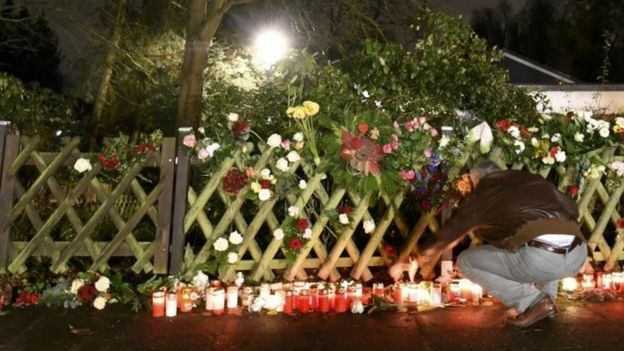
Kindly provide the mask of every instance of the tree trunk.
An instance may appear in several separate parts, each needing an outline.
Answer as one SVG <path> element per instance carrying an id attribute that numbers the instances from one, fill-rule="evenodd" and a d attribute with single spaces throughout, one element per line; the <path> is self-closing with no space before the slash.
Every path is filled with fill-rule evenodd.
<path id="1" fill-rule="evenodd" d="M 208 51 L 223 16 L 234 3 L 226 0 L 213 0 L 209 9 L 207 0 L 191 0 L 189 7 L 189 19 L 186 38 L 185 51 L 180 80 L 180 92 L 177 109 L 176 127 L 197 127 L 201 119 L 201 110 L 204 78 L 203 73 L 207 66 Z"/>
<path id="2" fill-rule="evenodd" d="M 112 37 L 107 54 L 105 59 L 100 86 L 98 90 L 98 94 L 96 99 L 92 118 L 94 127 L 91 145 L 93 147 L 96 141 L 100 127 L 104 107 L 108 93 L 110 89 L 112 75 L 112 71 L 115 60 L 115 55 L 121 39 L 122 26 L 125 18 L 127 0 L 119 0 L 118 5 L 118 9 Z"/>

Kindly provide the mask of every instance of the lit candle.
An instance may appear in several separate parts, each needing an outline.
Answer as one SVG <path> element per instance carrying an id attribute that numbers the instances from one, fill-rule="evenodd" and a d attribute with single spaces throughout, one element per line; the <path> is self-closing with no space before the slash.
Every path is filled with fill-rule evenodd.
<path id="1" fill-rule="evenodd" d="M 442 303 L 442 291 L 441 284 L 437 282 L 434 282 L 431 286 L 431 303 L 434 305 L 441 305 Z"/>
<path id="2" fill-rule="evenodd" d="M 450 260 L 445 260 L 441 261 L 441 276 L 444 278 L 451 278 L 453 274 L 453 262 Z"/>
<path id="3" fill-rule="evenodd" d="M 418 291 L 419 289 L 417 284 L 413 283 L 409 283 L 407 286 L 408 291 L 408 295 L 407 300 L 408 304 L 414 304 L 418 302 Z"/>
<path id="4" fill-rule="evenodd" d="M 324 289 L 319 292 L 318 301 L 319 309 L 320 313 L 328 313 L 330 310 L 329 299 L 328 294 L 328 290 Z"/>
<path id="5" fill-rule="evenodd" d="M 472 297 L 472 282 L 466 279 L 460 279 L 459 285 L 460 287 L 461 294 L 461 298 L 465 299 L 466 301 L 470 301 Z"/>
<path id="6" fill-rule="evenodd" d="M 482 287 L 474 283 L 472 283 L 471 290 L 472 294 L 471 298 L 473 303 L 473 305 L 479 305 L 483 294 L 483 290 Z"/>
<path id="7" fill-rule="evenodd" d="M 293 283 L 293 291 L 294 295 L 299 295 L 299 292 L 304 289 L 305 289 L 306 285 L 305 282 L 298 281 Z"/>
<path id="8" fill-rule="evenodd" d="M 601 272 L 596 272 L 596 282 L 595 287 L 598 288 L 602 288 L 603 286 L 603 278 L 604 272 L 603 272 L 599 271 Z"/>
<path id="9" fill-rule="evenodd" d="M 214 308 L 214 296 L 215 288 L 211 287 L 206 288 L 205 299 L 205 309 L 208 311 L 212 311 Z"/>
<path id="10" fill-rule="evenodd" d="M 227 289 L 227 308 L 230 309 L 234 309 L 238 307 L 238 288 L 235 286 L 229 286 Z"/>
<path id="11" fill-rule="evenodd" d="M 316 285 L 312 285 L 310 288 L 309 292 L 310 298 L 310 311 L 314 311 L 318 309 L 319 298 L 318 289 Z"/>
<path id="12" fill-rule="evenodd" d="M 460 281 L 458 280 L 454 280 L 452 281 L 451 281 L 449 289 L 450 293 L 450 301 L 454 301 L 458 300 L 461 296 L 461 292 Z"/>
<path id="13" fill-rule="evenodd" d="M 166 296 L 166 316 L 169 317 L 175 317 L 177 314 L 177 295 L 174 293 L 168 293 Z"/>
<path id="14" fill-rule="evenodd" d="M 605 273 L 607 274 L 603 274 L 602 281 L 602 288 L 607 290 L 612 289 L 613 282 L 613 278 L 611 273 Z"/>
<path id="15" fill-rule="evenodd" d="M 276 312 L 282 312 L 284 311 L 285 295 L 285 291 L 283 290 L 278 290 L 276 291 L 275 292 L 275 296 L 276 296 L 278 300 L 278 304 L 276 310 Z"/>
<path id="16" fill-rule="evenodd" d="M 563 291 L 570 292 L 574 292 L 578 287 L 578 283 L 575 277 L 566 277 L 561 280 L 561 286 Z"/>
<path id="17" fill-rule="evenodd" d="M 287 290 L 286 292 L 285 290 L 285 301 L 283 309 L 284 314 L 291 314 L 293 313 L 294 305 L 294 300 L 295 296 L 291 290 Z"/>
<path id="18" fill-rule="evenodd" d="M 189 287 L 184 287 L 178 290 L 178 302 L 177 302 L 180 312 L 191 312 L 193 305 L 191 298 L 192 289 Z"/>
<path id="19" fill-rule="evenodd" d="M 593 274 L 584 274 L 583 277 L 583 281 L 582 279 L 581 285 L 584 290 L 592 290 L 595 286 L 594 278 Z"/>
<path id="20" fill-rule="evenodd" d="M 326 290 L 327 290 L 327 294 L 329 303 L 329 307 L 330 311 L 335 309 L 335 299 L 336 295 L 335 288 L 333 284 L 330 284 Z"/>
<path id="21" fill-rule="evenodd" d="M 355 284 L 353 298 L 355 300 L 361 300 L 363 296 L 363 287 L 362 283 L 359 282 Z"/>
<path id="22" fill-rule="evenodd" d="M 382 283 L 373 283 L 373 289 L 372 294 L 381 297 L 385 296 L 384 295 L 384 284 Z"/>
<path id="23" fill-rule="evenodd" d="M 165 314 L 165 292 L 162 291 L 158 291 L 153 293 L 152 298 L 152 316 L 155 317 L 163 317 Z"/>
<path id="24" fill-rule="evenodd" d="M 346 312 L 347 308 L 347 294 L 345 288 L 341 288 L 336 292 L 335 297 L 335 310 L 337 313 L 341 313 Z"/>
<path id="25" fill-rule="evenodd" d="M 624 277 L 624 273 L 620 272 L 615 272 L 612 274 L 613 286 L 614 291 L 619 292 L 623 289 Z"/>
<path id="26" fill-rule="evenodd" d="M 421 282 L 417 287 L 417 299 L 416 303 L 419 305 L 430 305 L 431 303 L 431 296 L 430 291 L 429 284 L 424 282 Z"/>
<path id="27" fill-rule="evenodd" d="M 259 296 L 266 300 L 271 293 L 270 285 L 265 283 L 263 284 L 261 284 L 260 289 Z"/>
<path id="28" fill-rule="evenodd" d="M 298 296 L 298 311 L 303 314 L 305 314 L 309 312 L 310 308 L 310 300 L 309 296 L 308 291 L 304 289 L 305 290 L 301 290 Z"/>
<path id="29" fill-rule="evenodd" d="M 254 296 L 253 295 L 253 289 L 250 287 L 244 287 L 241 291 L 240 295 L 241 303 L 242 307 L 247 307 L 252 304 Z"/>
<path id="30" fill-rule="evenodd" d="M 224 288 L 220 287 L 215 289 L 214 294 L 214 303 L 212 313 L 216 315 L 221 315 L 224 313 L 225 305 L 225 293 Z"/>

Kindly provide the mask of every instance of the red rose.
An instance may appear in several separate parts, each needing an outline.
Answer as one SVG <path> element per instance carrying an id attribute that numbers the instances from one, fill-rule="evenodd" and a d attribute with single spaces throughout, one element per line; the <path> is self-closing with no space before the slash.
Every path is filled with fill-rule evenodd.
<path id="1" fill-rule="evenodd" d="M 360 133 L 363 134 L 367 132 L 369 128 L 369 126 L 366 122 L 362 122 L 358 124 L 357 128 Z"/>
<path id="2" fill-rule="evenodd" d="M 95 287 L 91 284 L 84 284 L 84 285 L 80 287 L 77 293 L 78 296 L 82 302 L 89 302 L 94 299 L 97 294 L 97 291 Z"/>
<path id="3" fill-rule="evenodd" d="M 132 155 L 135 156 L 139 154 L 144 153 L 150 151 L 155 151 L 155 147 L 153 143 L 149 142 L 148 143 L 144 143 L 133 148 Z"/>
<path id="4" fill-rule="evenodd" d="M 554 146 L 550 148 L 549 153 L 551 157 L 555 157 L 555 155 L 559 152 L 560 148 L 558 146 Z"/>
<path id="5" fill-rule="evenodd" d="M 515 124 L 513 120 L 509 119 L 504 119 L 496 122 L 496 128 L 503 131 L 507 131 L 508 128 Z"/>
<path id="6" fill-rule="evenodd" d="M 574 114 L 573 112 L 568 112 L 566 115 L 565 119 L 567 123 L 572 123 Z"/>
<path id="7" fill-rule="evenodd" d="M 385 244 L 387 245 L 384 245 L 384 250 L 387 256 L 392 257 L 393 257 L 396 255 L 396 251 L 395 247 L 389 244 Z"/>
<path id="8" fill-rule="evenodd" d="M 432 205 L 430 201 L 431 200 L 425 199 L 421 202 L 421 207 L 426 210 L 427 210 L 431 209 Z"/>
<path id="9" fill-rule="evenodd" d="M 302 243 L 300 239 L 296 238 L 294 238 L 290 240 L 288 244 L 290 249 L 295 251 L 299 251 L 302 247 Z"/>
<path id="10" fill-rule="evenodd" d="M 248 178 L 245 172 L 240 171 L 236 168 L 232 168 L 224 178 L 223 181 L 223 189 L 227 192 L 231 194 L 235 194 L 239 192 L 246 184 Z"/>
<path id="11" fill-rule="evenodd" d="M 20 306 L 24 304 L 24 299 L 22 295 L 18 296 L 15 300 L 14 305 L 19 306 Z"/>
<path id="12" fill-rule="evenodd" d="M 259 181 L 259 183 L 262 189 L 270 189 L 272 185 L 271 181 L 267 179 L 263 179 Z"/>
<path id="13" fill-rule="evenodd" d="M 239 137 L 247 133 L 248 129 L 248 123 L 245 121 L 238 121 L 233 123 L 231 129 L 234 135 L 234 136 Z"/>
<path id="14" fill-rule="evenodd" d="M 569 185 L 567 188 L 567 192 L 573 197 L 577 195 L 579 190 L 578 186 L 574 185 Z"/>
<path id="15" fill-rule="evenodd" d="M 303 233 L 308 227 L 309 225 L 308 220 L 304 218 L 300 218 L 296 221 L 295 226 L 299 231 Z"/>
<path id="16" fill-rule="evenodd" d="M 618 220 L 616 225 L 618 229 L 624 230 L 624 217 L 623 217 Z"/>
<path id="17" fill-rule="evenodd" d="M 339 209 L 338 210 L 339 214 L 346 214 L 348 215 L 352 213 L 352 207 L 348 206 L 341 206 L 337 208 Z"/>
<path id="18" fill-rule="evenodd" d="M 30 303 L 36 305 L 39 303 L 40 298 L 39 294 L 31 294 L 30 299 Z"/>
<path id="19" fill-rule="evenodd" d="M 116 155 L 113 155 L 109 157 L 107 157 L 102 153 L 98 153 L 98 158 L 100 162 L 104 168 L 114 169 L 118 166 L 120 162 Z"/>
<path id="20" fill-rule="evenodd" d="M 528 130 L 525 125 L 520 125 L 519 128 L 520 133 L 522 137 L 529 138 L 532 136 L 532 133 L 528 131 Z"/>

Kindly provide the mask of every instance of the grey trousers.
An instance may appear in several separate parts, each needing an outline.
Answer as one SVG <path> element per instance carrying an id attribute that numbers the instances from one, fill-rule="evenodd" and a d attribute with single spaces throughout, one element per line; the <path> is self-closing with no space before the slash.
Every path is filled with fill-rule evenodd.
<path id="1" fill-rule="evenodd" d="M 520 313 L 524 312 L 539 297 L 547 295 L 554 299 L 557 293 L 559 280 L 564 277 L 576 275 L 584 263 L 587 253 L 587 245 L 583 242 L 567 254 L 557 254 L 538 248 L 523 246 L 516 253 L 490 245 L 483 245 L 469 249 L 461 253 L 457 260 L 459 269 L 465 277 L 481 286 L 493 296 L 509 307 L 513 307 Z"/>

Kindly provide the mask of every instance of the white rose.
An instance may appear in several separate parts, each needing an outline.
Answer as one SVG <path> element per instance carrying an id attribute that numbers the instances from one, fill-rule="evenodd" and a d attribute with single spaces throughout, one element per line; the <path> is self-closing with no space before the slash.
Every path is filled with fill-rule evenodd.
<path id="1" fill-rule="evenodd" d="M 229 245 L 228 240 L 222 237 L 220 237 L 214 242 L 213 246 L 215 250 L 219 252 L 223 252 L 226 251 Z"/>
<path id="2" fill-rule="evenodd" d="M 514 140 L 515 152 L 518 154 L 522 153 L 525 149 L 525 145 L 524 142 L 520 141 L 521 140 L 516 140 L 515 142 Z"/>
<path id="3" fill-rule="evenodd" d="M 624 128 L 624 117 L 617 117 L 615 120 L 616 125 L 618 125 L 620 127 Z"/>
<path id="4" fill-rule="evenodd" d="M 307 188 L 307 182 L 304 180 L 300 180 L 298 185 L 301 190 L 302 188 L 302 190 Z"/>
<path id="5" fill-rule="evenodd" d="M 574 135 L 574 139 L 575 141 L 580 143 L 584 141 L 584 134 L 579 132 L 576 132 Z"/>
<path id="6" fill-rule="evenodd" d="M 71 286 L 70 291 L 72 294 L 77 295 L 78 291 L 84 284 L 84 280 L 80 279 L 74 279 L 72 282 Z"/>
<path id="7" fill-rule="evenodd" d="M 198 155 L 197 155 L 199 160 L 203 160 L 208 158 L 209 156 L 210 158 L 210 154 L 208 150 L 204 148 L 203 148 L 198 151 Z"/>
<path id="8" fill-rule="evenodd" d="M 363 226 L 365 233 L 369 233 L 373 232 L 376 226 L 374 220 L 370 219 L 372 220 L 366 220 L 363 222 Z"/>
<path id="9" fill-rule="evenodd" d="M 284 236 L 284 232 L 283 229 L 279 228 L 273 232 L 274 239 L 275 238 L 277 240 L 282 240 Z"/>
<path id="10" fill-rule="evenodd" d="M 97 291 L 101 292 L 105 292 L 109 289 L 110 285 L 110 279 L 104 276 L 101 276 L 95 284 L 95 287 Z"/>
<path id="11" fill-rule="evenodd" d="M 99 310 L 103 310 L 105 308 L 107 301 L 104 297 L 99 296 L 94 299 L 93 304 L 94 307 Z"/>
<path id="12" fill-rule="evenodd" d="M 555 133 L 551 138 L 551 142 L 555 143 L 559 143 L 557 142 L 561 141 L 561 134 L 559 133 Z"/>
<path id="13" fill-rule="evenodd" d="M 227 117 L 230 122 L 234 122 L 238 121 L 239 118 L 239 114 L 237 113 L 228 113 Z"/>
<path id="14" fill-rule="evenodd" d="M 510 126 L 507 130 L 507 131 L 513 138 L 517 138 L 516 139 L 520 137 L 520 131 L 518 127 L 516 126 Z"/>
<path id="15" fill-rule="evenodd" d="M 610 133 L 609 128 L 601 128 L 599 131 L 599 135 L 604 138 L 606 138 L 608 137 Z"/>
<path id="16" fill-rule="evenodd" d="M 450 141 L 450 139 L 445 135 L 444 135 L 440 138 L 439 143 L 439 148 L 443 148 L 447 146 Z"/>
<path id="17" fill-rule="evenodd" d="M 528 128 L 527 130 L 532 133 L 535 133 L 539 131 L 539 128 L 537 127 L 533 127 L 535 126 Z"/>
<path id="18" fill-rule="evenodd" d="M 542 136 L 542 139 L 550 139 L 550 135 L 546 133 L 547 134 L 543 134 Z"/>
<path id="19" fill-rule="evenodd" d="M 304 140 L 304 136 L 302 132 L 298 132 L 293 135 L 293 140 L 297 142 L 302 142 Z"/>
<path id="20" fill-rule="evenodd" d="M 238 254 L 235 252 L 229 252 L 227 256 L 227 260 L 229 264 L 233 264 L 237 262 L 238 260 Z"/>
<path id="21" fill-rule="evenodd" d="M 306 228 L 303 233 L 302 237 L 307 240 L 311 239 L 312 235 L 312 230 L 310 228 Z"/>
<path id="22" fill-rule="evenodd" d="M 291 151 L 287 154 L 286 158 L 287 158 L 289 162 L 293 163 L 299 161 L 300 159 L 300 155 L 295 151 Z"/>
<path id="23" fill-rule="evenodd" d="M 229 234 L 229 242 L 234 245 L 238 245 L 242 243 L 243 241 L 243 237 L 238 231 L 234 231 Z"/>
<path id="24" fill-rule="evenodd" d="M 300 209 L 298 207 L 294 206 L 290 206 L 288 209 L 288 212 L 291 217 L 295 217 L 298 216 Z"/>
<path id="25" fill-rule="evenodd" d="M 271 171 L 267 168 L 263 168 L 260 172 L 261 177 L 263 178 L 267 178 L 271 176 Z"/>
<path id="26" fill-rule="evenodd" d="M 354 314 L 361 314 L 364 312 L 364 308 L 363 303 L 359 300 L 354 300 L 351 304 L 350 309 L 351 307 L 351 312 Z"/>
<path id="27" fill-rule="evenodd" d="M 198 130 L 198 132 L 202 133 L 200 134 L 205 134 L 205 128 L 203 127 L 199 127 Z"/>
<path id="28" fill-rule="evenodd" d="M 282 141 L 282 137 L 278 134 L 274 133 L 275 134 L 270 135 L 268 139 L 267 140 L 267 144 L 272 148 L 274 148 L 279 147 Z"/>
<path id="29" fill-rule="evenodd" d="M 349 224 L 349 218 L 347 214 L 345 213 L 340 213 L 338 219 L 339 217 L 339 222 L 342 224 Z"/>
<path id="30" fill-rule="evenodd" d="M 209 155 L 209 157 L 211 157 L 213 156 L 215 151 L 216 151 L 221 147 L 220 144 L 216 143 L 212 143 L 205 148 Z"/>
<path id="31" fill-rule="evenodd" d="M 559 150 L 555 155 L 555 160 L 560 163 L 564 162 L 566 159 L 566 154 L 563 150 Z"/>
<path id="32" fill-rule="evenodd" d="M 73 167 L 77 172 L 82 173 L 92 170 L 92 166 L 89 160 L 84 158 L 79 158 L 75 163 Z"/>
<path id="33" fill-rule="evenodd" d="M 532 146 L 535 147 L 539 147 L 540 143 L 536 138 L 532 138 L 531 141 Z"/>
<path id="34" fill-rule="evenodd" d="M 208 275 L 207 275 L 201 271 L 198 271 L 194 277 L 192 279 L 192 285 L 195 287 L 201 288 L 205 288 L 208 284 L 209 283 L 209 279 Z"/>
<path id="35" fill-rule="evenodd" d="M 258 194 L 258 199 L 261 201 L 266 201 L 270 199 L 271 197 L 271 191 L 268 189 L 261 189 Z"/>
<path id="36" fill-rule="evenodd" d="M 367 90 L 364 90 L 362 93 L 362 94 L 365 98 L 369 98 L 371 96 Z"/>
<path id="37" fill-rule="evenodd" d="M 549 156 L 544 157 L 542 158 L 542 162 L 545 164 L 551 165 L 554 164 L 555 160 L 554 158 L 549 155 Z"/>
<path id="38" fill-rule="evenodd" d="M 281 171 L 284 172 L 285 172 L 289 169 L 289 165 L 287 160 L 284 158 L 279 158 L 276 162 L 276 168 Z"/>

